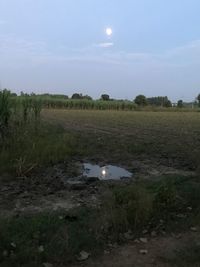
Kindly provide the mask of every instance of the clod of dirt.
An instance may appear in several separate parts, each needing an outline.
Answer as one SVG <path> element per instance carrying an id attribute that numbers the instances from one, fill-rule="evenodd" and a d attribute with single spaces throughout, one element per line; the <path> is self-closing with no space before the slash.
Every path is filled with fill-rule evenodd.
<path id="1" fill-rule="evenodd" d="M 129 240 L 133 240 L 134 238 L 134 236 L 131 230 L 128 231 L 128 232 L 124 234 L 125 239 Z"/>
<path id="2" fill-rule="evenodd" d="M 43 253 L 44 251 L 44 247 L 43 246 L 39 246 L 38 249 L 38 250 L 39 253 Z"/>
<path id="3" fill-rule="evenodd" d="M 78 258 L 77 257 L 78 261 L 84 261 L 88 259 L 90 255 L 91 254 L 85 251 L 81 251 Z"/>
<path id="4" fill-rule="evenodd" d="M 14 248 L 16 248 L 16 245 L 13 241 L 10 245 Z"/>
<path id="5" fill-rule="evenodd" d="M 196 227 L 192 227 L 189 229 L 193 232 L 197 232 L 197 228 Z"/>
<path id="6" fill-rule="evenodd" d="M 147 238 L 140 238 L 139 240 L 143 243 L 147 243 L 148 242 Z"/>

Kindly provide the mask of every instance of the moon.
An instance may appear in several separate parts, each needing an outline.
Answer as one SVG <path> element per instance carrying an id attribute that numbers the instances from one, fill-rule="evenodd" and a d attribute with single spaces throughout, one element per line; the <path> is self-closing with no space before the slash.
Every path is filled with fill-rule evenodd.
<path id="1" fill-rule="evenodd" d="M 110 28 L 106 28 L 106 32 L 107 36 L 111 36 L 113 33 L 112 29 Z"/>

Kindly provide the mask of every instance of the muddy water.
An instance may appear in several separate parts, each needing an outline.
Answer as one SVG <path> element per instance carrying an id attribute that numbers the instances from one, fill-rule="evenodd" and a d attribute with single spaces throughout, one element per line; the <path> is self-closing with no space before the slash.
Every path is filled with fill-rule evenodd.
<path id="1" fill-rule="evenodd" d="M 124 169 L 116 166 L 110 165 L 106 165 L 108 166 L 101 167 L 98 165 L 94 165 L 87 163 L 86 163 L 82 165 L 84 166 L 83 176 L 90 178 L 91 177 L 95 177 L 99 179 L 100 180 L 119 180 L 129 178 L 131 178 L 133 174 Z"/>

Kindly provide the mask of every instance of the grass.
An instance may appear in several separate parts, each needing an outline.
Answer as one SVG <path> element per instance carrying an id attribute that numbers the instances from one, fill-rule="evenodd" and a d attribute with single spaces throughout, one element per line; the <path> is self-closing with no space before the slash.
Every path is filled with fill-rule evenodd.
<path id="1" fill-rule="evenodd" d="M 78 215 L 73 215 L 74 220 L 70 220 L 72 215 L 63 212 L 55 213 L 46 213 L 29 216 L 22 216 L 19 218 L 5 219 L 1 219 L 0 224 L 0 249 L 2 253 L 0 255 L 0 265 L 5 267 L 14 266 L 16 267 L 21 266 L 32 266 L 36 267 L 43 266 L 43 263 L 47 262 L 58 265 L 61 264 L 67 264 L 75 260 L 77 258 L 81 250 L 88 250 L 92 253 L 98 253 L 99 249 L 103 246 L 102 241 L 98 240 L 98 236 L 94 226 L 90 221 L 94 222 L 93 215 L 94 217 L 94 212 L 82 208 L 73 212 Z M 88 231 L 88 225 L 91 227 L 90 231 Z"/>
<path id="2" fill-rule="evenodd" d="M 121 239 L 121 233 L 124 233 L 130 230 L 135 234 L 135 238 L 141 235 L 142 230 L 148 229 L 149 233 L 154 230 L 158 232 L 166 231 L 168 233 L 175 232 L 188 231 L 193 225 L 200 226 L 200 219 L 199 198 L 200 194 L 199 177 L 187 177 L 187 178 L 180 176 L 163 176 L 156 181 L 142 181 L 137 182 L 132 185 L 115 185 L 105 193 L 103 197 L 102 212 L 102 224 L 111 236 L 118 241 Z M 198 186 L 194 188 L 190 186 L 198 181 Z M 187 194 L 184 192 L 187 187 Z"/>
<path id="3" fill-rule="evenodd" d="M 11 130 L 1 146 L 0 157 L 0 169 L 1 173 L 7 172 L 17 176 L 22 176 L 28 174 L 31 170 L 55 164 L 60 161 L 66 160 L 72 156 L 76 153 L 76 141 L 73 135 L 66 133 L 62 128 L 58 126 L 52 127 L 47 123 L 42 123 L 37 126 L 37 131 L 34 125 L 28 124 L 23 125 L 19 127 L 18 126 L 11 128 Z"/>

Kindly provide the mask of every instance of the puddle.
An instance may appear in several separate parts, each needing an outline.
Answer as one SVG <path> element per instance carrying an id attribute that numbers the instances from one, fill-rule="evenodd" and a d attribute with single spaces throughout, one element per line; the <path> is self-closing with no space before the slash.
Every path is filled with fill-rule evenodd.
<path id="1" fill-rule="evenodd" d="M 106 165 L 108 166 L 101 167 L 97 165 L 93 165 L 88 163 L 84 163 L 86 164 L 83 164 L 84 169 L 83 176 L 87 177 L 88 178 L 97 178 L 100 180 L 119 180 L 129 178 L 131 178 L 133 174 L 124 169 L 116 166 L 110 165 Z"/>

